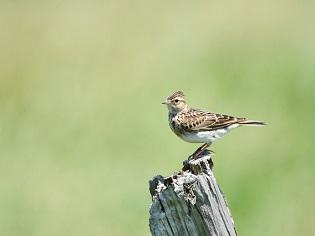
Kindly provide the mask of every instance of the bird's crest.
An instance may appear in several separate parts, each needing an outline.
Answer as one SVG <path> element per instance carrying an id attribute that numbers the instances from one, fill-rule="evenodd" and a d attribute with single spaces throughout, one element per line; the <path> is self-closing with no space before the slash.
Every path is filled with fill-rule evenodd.
<path id="1" fill-rule="evenodd" d="M 185 96 L 183 92 L 181 91 L 177 91 L 175 92 L 168 97 L 167 99 L 170 100 L 174 99 L 175 97 L 179 97 L 184 98 Z"/>

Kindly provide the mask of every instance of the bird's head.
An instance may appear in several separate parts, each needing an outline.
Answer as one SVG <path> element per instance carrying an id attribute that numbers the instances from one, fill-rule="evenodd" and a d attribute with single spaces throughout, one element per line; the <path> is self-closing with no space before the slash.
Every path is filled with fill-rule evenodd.
<path id="1" fill-rule="evenodd" d="M 162 102 L 162 104 L 165 104 L 170 112 L 173 113 L 177 113 L 182 111 L 188 109 L 187 102 L 186 104 L 185 98 L 183 92 L 179 91 L 177 91 L 173 93 L 168 97 L 167 98 L 165 102 Z"/>

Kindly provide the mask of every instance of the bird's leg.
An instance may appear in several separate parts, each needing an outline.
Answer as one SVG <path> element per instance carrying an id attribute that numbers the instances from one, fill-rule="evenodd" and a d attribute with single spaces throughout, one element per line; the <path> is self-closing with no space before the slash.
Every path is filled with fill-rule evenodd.
<path id="1" fill-rule="evenodd" d="M 194 159 L 203 152 L 206 148 L 210 146 L 210 144 L 206 143 L 204 144 L 197 149 L 189 158 L 189 160 Z"/>

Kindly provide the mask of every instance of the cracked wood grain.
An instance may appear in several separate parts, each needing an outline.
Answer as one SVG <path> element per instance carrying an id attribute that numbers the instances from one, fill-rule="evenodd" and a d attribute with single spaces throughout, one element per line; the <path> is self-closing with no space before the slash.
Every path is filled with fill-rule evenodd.
<path id="1" fill-rule="evenodd" d="M 152 203 L 150 209 L 150 217 L 149 222 L 151 234 L 155 236 L 162 236 L 166 235 L 175 236 L 201 236 L 205 235 L 214 236 L 235 236 L 237 235 L 231 214 L 223 195 L 216 181 L 212 171 L 213 165 L 209 151 L 205 151 L 199 159 L 184 162 L 184 166 L 182 171 L 169 177 L 156 176 L 149 182 L 150 188 L 150 192 L 152 196 Z"/>

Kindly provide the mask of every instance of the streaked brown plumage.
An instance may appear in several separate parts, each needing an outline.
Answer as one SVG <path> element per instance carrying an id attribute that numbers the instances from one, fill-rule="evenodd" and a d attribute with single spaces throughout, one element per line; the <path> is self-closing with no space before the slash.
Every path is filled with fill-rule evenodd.
<path id="1" fill-rule="evenodd" d="M 175 134 L 184 140 L 188 142 L 200 143 L 204 143 L 193 155 L 194 157 L 198 155 L 213 142 L 217 139 L 222 137 L 232 129 L 237 127 L 241 125 L 264 125 L 265 123 L 260 121 L 256 121 L 245 118 L 236 117 L 228 115 L 219 114 L 208 112 L 193 108 L 189 108 L 185 100 L 184 94 L 180 91 L 176 91 L 169 96 L 163 104 L 166 104 L 169 110 L 169 123 L 170 127 Z"/>

